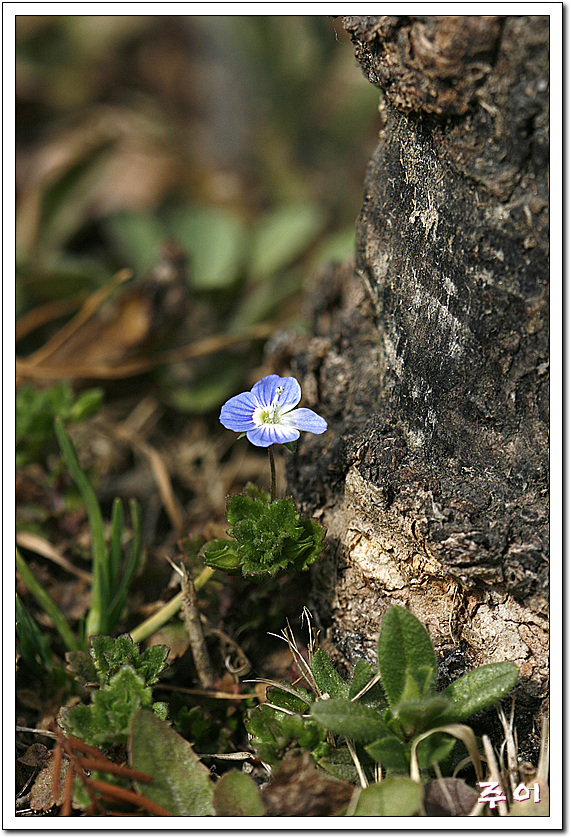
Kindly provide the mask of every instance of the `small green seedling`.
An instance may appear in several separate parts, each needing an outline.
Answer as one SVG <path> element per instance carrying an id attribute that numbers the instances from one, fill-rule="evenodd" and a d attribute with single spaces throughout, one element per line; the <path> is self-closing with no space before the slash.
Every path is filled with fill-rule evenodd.
<path id="1" fill-rule="evenodd" d="M 404 774 L 410 771 L 412 749 L 422 771 L 446 759 L 454 746 L 455 739 L 439 728 L 459 723 L 503 698 L 515 684 L 519 671 L 513 662 L 495 663 L 483 666 L 463 676 L 441 692 L 436 692 L 437 663 L 435 653 L 427 631 L 414 615 L 399 606 L 392 606 L 383 619 L 378 644 L 378 673 L 365 660 L 358 661 L 351 680 L 346 682 L 341 678 L 324 652 L 318 649 L 310 658 L 310 678 L 314 688 L 312 693 L 284 684 L 271 693 L 270 706 L 263 705 L 252 712 L 247 724 L 254 745 L 263 760 L 276 761 L 286 748 L 296 746 L 311 751 L 317 763 L 335 775 L 353 782 L 374 782 L 377 764 L 391 774 Z M 328 741 L 336 743 L 327 749 L 320 749 L 327 741 L 316 736 L 307 746 L 304 738 L 313 721 L 328 732 Z"/>
<path id="2" fill-rule="evenodd" d="M 316 521 L 300 517 L 291 498 L 284 498 L 272 501 L 267 493 L 249 485 L 243 494 L 231 496 L 228 501 L 226 515 L 231 539 L 217 538 L 205 545 L 203 551 L 205 561 L 208 566 L 233 574 L 241 573 L 245 576 L 276 575 L 281 572 L 305 570 L 319 558 L 322 549 L 324 530 Z"/>
<path id="3" fill-rule="evenodd" d="M 155 683 L 166 666 L 167 646 L 151 646 L 142 653 L 127 634 L 117 638 L 98 636 L 91 638 L 89 653 L 80 651 L 71 652 L 66 655 L 67 667 L 85 688 L 94 688 L 90 705 L 80 704 L 60 710 L 59 723 L 67 734 L 95 746 L 124 744 L 128 738 L 133 717 L 141 707 L 151 709 L 161 718 L 166 719 L 167 707 L 162 703 L 153 703 L 151 685 Z"/>

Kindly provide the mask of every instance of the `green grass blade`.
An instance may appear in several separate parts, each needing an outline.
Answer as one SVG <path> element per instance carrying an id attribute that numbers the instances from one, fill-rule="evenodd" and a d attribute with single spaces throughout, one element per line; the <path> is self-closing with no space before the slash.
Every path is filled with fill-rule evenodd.
<path id="1" fill-rule="evenodd" d="M 22 656 L 30 668 L 41 675 L 52 670 L 54 663 L 53 654 L 45 637 L 34 618 L 30 615 L 20 597 L 16 593 L 16 630 L 20 643 Z"/>
<path id="2" fill-rule="evenodd" d="M 113 504 L 111 522 L 111 531 L 108 554 L 109 574 L 111 582 L 111 591 L 115 591 L 119 581 L 121 564 L 121 539 L 123 528 L 123 506 L 120 498 L 115 498 Z"/>
<path id="3" fill-rule="evenodd" d="M 110 604 L 109 611 L 109 618 L 108 631 L 111 631 L 120 616 L 121 611 L 125 603 L 129 590 L 131 584 L 140 565 L 142 557 L 142 531 L 139 506 L 135 500 L 131 500 L 129 504 L 133 531 L 133 537 L 130 555 L 121 580 L 118 584 L 115 594 Z"/>
<path id="4" fill-rule="evenodd" d="M 90 609 L 87 616 L 86 629 L 87 636 L 104 633 L 105 618 L 108 611 L 109 600 L 111 592 L 111 581 L 109 577 L 109 567 L 105 541 L 103 521 L 99 505 L 94 491 L 82 469 L 74 447 L 60 419 L 56 418 L 54 424 L 57 438 L 68 468 L 82 495 L 86 508 L 90 526 L 92 545 L 92 564 L 93 580 Z"/>
<path id="5" fill-rule="evenodd" d="M 50 618 L 68 650 L 73 651 L 79 649 L 79 645 L 63 613 L 38 581 L 30 569 L 20 552 L 16 549 L 16 560 L 17 570 L 29 591 L 36 600 L 40 606 Z"/>

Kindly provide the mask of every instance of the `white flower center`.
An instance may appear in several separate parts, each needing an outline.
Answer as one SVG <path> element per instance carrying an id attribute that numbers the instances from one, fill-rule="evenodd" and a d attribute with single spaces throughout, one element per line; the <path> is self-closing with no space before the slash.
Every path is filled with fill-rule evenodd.
<path id="1" fill-rule="evenodd" d="M 260 424 L 280 424 L 280 414 L 278 408 L 279 397 L 285 388 L 281 386 L 276 389 L 274 397 L 270 406 L 257 408 L 253 416 L 254 421 Z"/>

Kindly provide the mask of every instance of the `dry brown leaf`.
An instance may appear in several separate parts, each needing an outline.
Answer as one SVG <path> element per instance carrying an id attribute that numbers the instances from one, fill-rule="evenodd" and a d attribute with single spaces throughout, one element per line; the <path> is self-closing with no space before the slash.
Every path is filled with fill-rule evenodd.
<path id="1" fill-rule="evenodd" d="M 262 798 L 267 810 L 267 816 L 280 817 L 313 817 L 336 816 L 349 802 L 356 787 L 345 781 L 334 779 L 314 766 L 311 755 L 307 753 L 292 752 L 285 757 L 278 768 L 270 785 L 263 789 Z"/>
<path id="2" fill-rule="evenodd" d="M 65 781 L 69 770 L 69 760 L 65 757 L 61 760 L 59 772 L 59 778 L 57 778 L 57 787 L 58 793 L 54 797 L 54 778 L 53 774 L 55 762 L 54 754 L 52 753 L 47 764 L 38 775 L 31 790 L 30 797 L 30 807 L 36 811 L 47 811 L 63 802 Z"/>

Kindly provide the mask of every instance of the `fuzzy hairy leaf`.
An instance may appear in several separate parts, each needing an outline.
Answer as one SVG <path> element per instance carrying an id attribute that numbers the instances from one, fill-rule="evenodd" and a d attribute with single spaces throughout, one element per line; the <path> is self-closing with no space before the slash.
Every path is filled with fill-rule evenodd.
<path id="1" fill-rule="evenodd" d="M 305 713 L 315 698 L 306 690 L 298 685 L 294 688 L 297 695 L 289 691 L 291 688 L 288 684 L 288 690 L 282 690 L 276 687 L 272 687 L 267 690 L 266 697 L 267 701 L 284 709 L 296 713 Z"/>
<path id="2" fill-rule="evenodd" d="M 108 683 L 93 693 L 90 705 L 79 705 L 63 709 L 60 714 L 60 723 L 68 735 L 74 736 L 89 744 L 98 746 L 110 744 L 119 744 L 126 742 L 133 716 L 140 707 L 151 708 L 152 696 L 150 688 L 145 686 L 144 678 L 129 666 L 124 666 L 120 671 L 111 676 Z"/>
<path id="3" fill-rule="evenodd" d="M 421 812 L 424 791 L 423 786 L 406 777 L 395 777 L 356 791 L 350 805 L 348 814 L 355 816 L 374 817 L 409 817 Z"/>
<path id="4" fill-rule="evenodd" d="M 322 649 L 318 649 L 314 655 L 311 662 L 311 669 L 316 682 L 321 692 L 332 698 L 348 696 L 348 686 L 334 668 L 328 656 Z"/>
<path id="5" fill-rule="evenodd" d="M 435 690 L 437 667 L 435 653 L 427 631 L 415 616 L 400 606 L 392 606 L 385 615 L 382 622 L 378 644 L 378 660 L 384 688 L 392 708 L 404 701 L 414 701 L 428 694 L 433 694 Z"/>
<path id="6" fill-rule="evenodd" d="M 503 698 L 516 683 L 519 671 L 515 663 L 509 661 L 487 664 L 467 673 L 452 683 L 441 693 L 450 701 L 450 706 L 438 718 L 438 725 L 462 721 Z"/>
<path id="7" fill-rule="evenodd" d="M 265 808 L 257 785 L 249 776 L 238 771 L 230 771 L 222 776 L 216 785 L 214 790 L 213 803 L 218 817 L 224 816 L 233 817 L 239 816 L 254 817 L 263 817 L 265 813 Z"/>
<path id="8" fill-rule="evenodd" d="M 451 753 L 456 743 L 455 739 L 441 732 L 437 732 L 418 743 L 417 754 L 418 764 L 420 769 L 426 769 L 445 760 Z"/>
<path id="9" fill-rule="evenodd" d="M 229 574 L 236 574 L 241 572 L 241 562 L 236 550 L 236 543 L 228 539 L 220 538 L 216 538 L 202 547 L 202 554 L 207 565 L 216 569 L 221 570 Z"/>
<path id="10" fill-rule="evenodd" d="M 353 677 L 349 686 L 349 692 L 348 697 L 352 699 L 372 680 L 376 673 L 370 665 L 364 660 L 358 660 L 354 670 Z M 358 699 L 359 703 L 372 707 L 382 714 L 388 706 L 388 702 L 381 682 L 379 680 Z"/>
<path id="11" fill-rule="evenodd" d="M 325 742 L 326 732 L 323 727 L 313 720 L 278 710 L 265 703 L 250 712 L 244 724 L 251 738 L 251 744 L 256 750 L 259 759 L 270 764 L 275 764 L 281 760 L 286 750 L 296 745 L 312 753 L 315 761 L 328 750 Z M 282 702 L 290 704 L 295 697 L 280 691 Z M 275 690 L 268 693 L 268 700 L 273 702 Z M 303 712 L 307 711 L 307 705 L 302 702 Z"/>
<path id="12" fill-rule="evenodd" d="M 134 643 L 129 635 L 125 634 L 115 638 L 103 635 L 92 637 L 90 641 L 90 654 L 98 674 L 101 683 L 107 683 L 112 675 L 119 671 L 125 666 L 130 666 L 143 677 L 144 683 L 148 685 L 156 683 L 160 674 L 166 666 L 166 660 L 168 653 L 168 647 L 161 645 L 152 646 L 140 653 L 138 645 Z"/>
<path id="13" fill-rule="evenodd" d="M 444 695 L 438 694 L 416 701 L 402 702 L 394 708 L 393 713 L 394 717 L 400 724 L 407 735 L 414 735 L 425 731 L 434 726 L 435 719 L 439 719 L 444 712 L 449 708 L 450 702 Z"/>
<path id="14" fill-rule="evenodd" d="M 228 533 L 233 539 L 216 539 L 203 547 L 203 553 L 206 564 L 230 573 L 242 572 L 243 576 L 274 575 L 287 570 L 304 570 L 319 558 L 322 548 L 324 530 L 316 521 L 301 518 L 291 498 L 285 498 L 270 502 L 268 495 L 249 485 L 243 494 L 235 495 L 228 500 L 226 516 L 230 527 Z"/>
<path id="15" fill-rule="evenodd" d="M 311 715 L 328 730 L 338 735 L 342 735 L 358 742 L 372 742 L 388 732 L 382 717 L 376 710 L 345 698 L 334 698 L 325 700 L 318 700 L 311 706 Z"/>
<path id="16" fill-rule="evenodd" d="M 318 765 L 326 771 L 339 779 L 345 780 L 354 784 L 358 785 L 360 781 L 359 775 L 352 757 L 347 747 L 332 748 L 329 753 L 319 759 Z M 366 752 L 357 746 L 357 752 L 359 761 L 367 779 L 373 782 L 375 766 L 374 761 Z"/>
<path id="17" fill-rule="evenodd" d="M 384 768 L 389 768 L 401 772 L 408 772 L 410 764 L 410 756 L 404 742 L 395 735 L 389 735 L 379 739 L 365 747 L 366 752 L 377 762 Z"/>
<path id="18" fill-rule="evenodd" d="M 188 742 L 182 737 L 166 722 L 149 710 L 142 709 L 133 717 L 129 741 L 129 763 L 134 769 L 153 775 L 153 781 L 149 783 L 135 783 L 140 792 L 169 811 L 174 816 L 212 816 L 216 814 L 213 803 L 214 786 L 209 779 L 210 775 L 208 769 L 201 763 Z"/>

